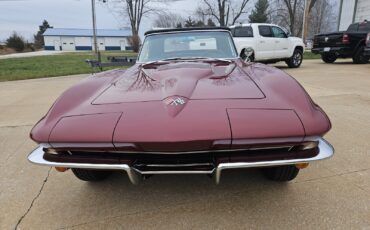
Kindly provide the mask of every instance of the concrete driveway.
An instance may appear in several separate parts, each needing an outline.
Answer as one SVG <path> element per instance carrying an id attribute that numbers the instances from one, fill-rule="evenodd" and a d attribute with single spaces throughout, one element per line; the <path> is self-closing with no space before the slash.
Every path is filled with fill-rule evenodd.
<path id="1" fill-rule="evenodd" d="M 302 171 L 295 181 L 284 184 L 271 182 L 264 179 L 258 170 L 247 170 L 225 171 L 218 187 L 207 176 L 187 175 L 155 176 L 137 186 L 131 185 L 124 173 L 114 175 L 106 181 L 99 183 L 87 183 L 77 180 L 70 171 L 59 173 L 54 169 L 32 165 L 27 160 L 27 155 L 37 145 L 29 139 L 28 134 L 34 123 L 43 116 L 60 93 L 84 77 L 76 76 L 0 83 L 0 229 L 13 229 L 17 226 L 21 229 L 213 229 L 370 229 L 370 65 L 354 65 L 350 62 L 343 61 L 336 64 L 323 64 L 320 60 L 304 61 L 303 67 L 296 69 L 284 69 L 296 78 L 308 91 L 316 102 L 322 106 L 332 120 L 333 128 L 326 138 L 335 146 L 336 154 L 332 159 L 314 164 Z"/>

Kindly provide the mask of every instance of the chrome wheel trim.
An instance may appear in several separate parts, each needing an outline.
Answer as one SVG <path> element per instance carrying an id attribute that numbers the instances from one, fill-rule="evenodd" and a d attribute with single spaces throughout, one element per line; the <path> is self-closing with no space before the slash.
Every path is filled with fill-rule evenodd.
<path id="1" fill-rule="evenodd" d="M 297 66 L 300 64 L 301 64 L 302 60 L 302 54 L 299 52 L 295 52 L 292 58 L 294 60 L 292 60 L 294 65 Z"/>

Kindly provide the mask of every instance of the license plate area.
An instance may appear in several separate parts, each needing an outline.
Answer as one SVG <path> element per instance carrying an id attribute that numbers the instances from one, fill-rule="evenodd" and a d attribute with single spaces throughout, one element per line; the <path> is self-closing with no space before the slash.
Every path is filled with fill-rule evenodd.
<path id="1" fill-rule="evenodd" d="M 324 50 L 324 52 L 330 52 L 331 48 L 329 47 L 325 47 Z"/>

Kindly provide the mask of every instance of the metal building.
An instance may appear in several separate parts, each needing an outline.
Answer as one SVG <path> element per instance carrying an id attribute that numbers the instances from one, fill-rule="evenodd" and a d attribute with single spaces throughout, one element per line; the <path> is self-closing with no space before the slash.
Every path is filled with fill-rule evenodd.
<path id="1" fill-rule="evenodd" d="M 43 35 L 45 44 L 44 49 L 47 50 L 79 51 L 93 50 L 94 45 L 93 38 L 93 29 L 75 29 L 53 28 L 48 28 Z M 101 50 L 111 51 L 112 50 L 132 50 L 127 39 L 132 35 L 131 30 L 127 29 L 123 30 L 99 29 L 97 31 L 97 37 L 98 49 Z"/>
<path id="2" fill-rule="evenodd" d="M 339 17 L 338 30 L 342 31 L 347 29 L 350 24 L 356 22 L 362 22 L 366 20 L 370 21 L 370 0 L 341 0 L 340 3 L 340 13 Z"/>

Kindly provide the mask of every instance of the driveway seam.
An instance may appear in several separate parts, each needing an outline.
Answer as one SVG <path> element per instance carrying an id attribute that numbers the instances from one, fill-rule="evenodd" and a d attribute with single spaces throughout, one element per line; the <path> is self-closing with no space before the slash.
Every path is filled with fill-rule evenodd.
<path id="1" fill-rule="evenodd" d="M 22 221 L 28 214 L 32 208 L 35 202 L 41 194 L 47 181 L 48 181 L 48 177 L 49 178 L 52 167 L 50 167 L 47 174 L 46 178 L 45 178 L 41 187 L 38 193 L 33 199 L 29 207 L 25 213 L 20 217 L 14 229 L 16 230 L 21 223 Z"/>
<path id="2" fill-rule="evenodd" d="M 11 128 L 26 127 L 33 126 L 33 124 L 26 124 L 22 125 L 10 125 L 0 126 L 0 128 Z"/>
<path id="3" fill-rule="evenodd" d="M 296 184 L 301 183 L 314 181 L 318 181 L 322 179 L 332 178 L 333 177 L 346 175 L 354 173 L 361 172 L 365 171 L 370 170 L 370 168 L 365 168 L 367 169 L 362 169 L 354 171 L 342 173 L 337 174 L 323 177 L 311 179 L 301 181 L 293 182 L 292 183 Z"/>

